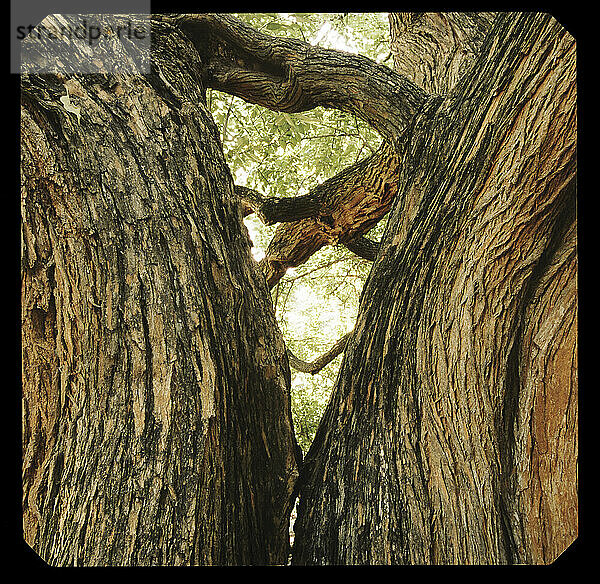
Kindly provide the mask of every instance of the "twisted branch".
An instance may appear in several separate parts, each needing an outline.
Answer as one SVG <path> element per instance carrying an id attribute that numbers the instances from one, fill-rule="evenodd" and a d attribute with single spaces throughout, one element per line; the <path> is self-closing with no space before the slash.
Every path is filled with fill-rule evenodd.
<path id="1" fill-rule="evenodd" d="M 425 101 L 428 94 L 411 81 L 387 67 L 362 56 L 311 45 L 297 39 L 274 37 L 254 29 L 229 15 L 215 14 L 184 14 L 170 17 L 192 41 L 200 53 L 206 73 L 205 79 L 206 85 L 276 111 L 300 112 L 320 106 L 352 112 L 375 128 L 385 138 L 393 140 L 401 134 Z"/>

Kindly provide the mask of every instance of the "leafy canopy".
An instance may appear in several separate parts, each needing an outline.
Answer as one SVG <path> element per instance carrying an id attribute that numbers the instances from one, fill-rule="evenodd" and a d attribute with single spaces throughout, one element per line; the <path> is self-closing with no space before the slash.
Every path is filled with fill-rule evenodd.
<path id="1" fill-rule="evenodd" d="M 354 116 L 339 111 L 320 108 L 297 114 L 271 111 L 214 90 L 209 90 L 207 96 L 209 108 L 220 129 L 225 154 L 236 184 L 252 188 L 269 196 L 293 196 L 305 194 L 311 188 L 375 151 L 382 140 L 375 132 Z M 354 255 L 343 246 L 325 247 L 301 266 L 289 270 L 272 292 L 275 309 L 287 346 L 300 359 L 311 361 L 329 348 L 342 336 L 353 328 L 361 291 L 371 263 Z M 379 62 L 390 60 L 387 13 L 245 13 L 235 15 L 250 25 L 269 34 L 298 38 L 310 43 L 364 55 Z M 309 447 L 326 404 L 341 361 L 341 355 L 315 376 L 292 370 L 292 410 L 299 443 L 305 452 Z M 264 225 L 253 214 L 244 219 L 253 243 L 253 255 L 258 261 L 262 258 L 275 229 Z M 381 223 L 372 230 L 370 237 L 378 240 L 382 227 Z"/>

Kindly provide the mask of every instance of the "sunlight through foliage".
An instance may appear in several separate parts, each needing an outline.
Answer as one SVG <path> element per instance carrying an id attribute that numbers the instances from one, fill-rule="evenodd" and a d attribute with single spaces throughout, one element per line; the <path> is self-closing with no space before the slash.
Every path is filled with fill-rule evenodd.
<path id="1" fill-rule="evenodd" d="M 208 104 L 220 129 L 224 150 L 235 184 L 248 187 L 273 197 L 304 195 L 312 187 L 374 152 L 381 142 L 379 135 L 354 116 L 340 111 L 320 108 L 297 114 L 274 112 L 220 92 L 208 90 Z M 371 263 L 358 257 L 342 246 L 323 248 L 301 266 L 290 270 L 272 291 L 274 306 L 288 348 L 301 359 L 310 361 L 327 350 L 341 337 L 353 328 L 361 291 Z M 390 59 L 388 13 L 327 13 L 323 14 L 262 13 L 236 15 L 252 26 L 270 34 L 285 35 L 307 41 L 311 44 L 364 55 L 379 62 Z M 316 375 L 292 371 L 292 406 L 298 441 L 306 453 L 326 404 L 342 359 L 340 355 Z M 254 214 L 244 218 L 253 244 L 252 253 L 255 260 L 261 261 L 276 226 L 265 226 Z M 383 220 L 370 233 L 377 240 L 383 227 Z"/>

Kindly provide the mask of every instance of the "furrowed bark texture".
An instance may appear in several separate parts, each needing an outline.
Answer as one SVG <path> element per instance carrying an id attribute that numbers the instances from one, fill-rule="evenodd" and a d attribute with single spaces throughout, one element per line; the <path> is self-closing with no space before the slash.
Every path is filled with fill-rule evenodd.
<path id="1" fill-rule="evenodd" d="M 348 343 L 334 392 L 302 470 L 293 555 L 294 564 L 444 564 L 549 563 L 575 539 L 577 531 L 576 433 L 576 261 L 575 244 L 576 96 L 575 41 L 552 17 L 540 14 L 499 14 L 476 61 L 445 98 L 432 97 L 413 122 L 408 138 L 399 142 L 399 197 L 395 199 L 378 255 L 364 289 L 356 327 Z"/>
<path id="2" fill-rule="evenodd" d="M 278 330 L 264 278 L 253 262 L 239 204 L 218 140 L 218 132 L 205 107 L 199 56 L 189 41 L 165 24 L 155 23 L 152 75 L 24 76 L 22 82 L 22 216 L 23 500 L 25 541 L 52 565 L 136 565 L 285 564 L 289 553 L 288 520 L 297 467 L 289 397 L 290 375 L 283 340 Z M 59 102 L 67 90 L 81 112 L 80 121 Z"/>
<path id="3" fill-rule="evenodd" d="M 59 565 L 212 564 L 284 563 L 287 555 L 287 522 L 298 469 L 289 406 L 289 370 L 264 281 L 251 259 L 241 218 L 248 208 L 232 185 L 211 119 L 203 107 L 203 82 L 273 109 L 293 112 L 319 105 L 352 111 L 376 127 L 388 140 L 377 153 L 312 190 L 302 219 L 280 228 L 262 265 L 270 285 L 325 244 L 346 243 L 376 257 L 332 397 L 302 474 L 293 561 L 297 564 L 349 563 L 550 563 L 577 534 L 577 327 L 575 179 L 575 43 L 553 19 L 541 14 L 514 14 L 490 15 L 449 13 L 391 17 L 396 73 L 363 59 L 257 33 L 231 18 L 211 15 L 156 18 L 153 74 L 143 78 L 109 75 L 24 77 L 23 84 L 22 200 L 23 210 L 23 499 L 25 540 L 48 562 Z M 380 249 L 370 249 L 360 236 L 393 206 Z M 295 211 L 288 201 L 259 207 L 262 213 Z M 67 90 L 81 112 L 80 120 L 60 104 Z M 173 23 L 190 37 L 193 47 L 172 28 Z"/>
<path id="4" fill-rule="evenodd" d="M 477 55 L 494 18 L 494 13 L 459 13 L 455 12 L 439 13 L 416 13 L 391 13 L 389 17 L 390 22 L 391 44 L 395 70 L 409 79 L 429 93 L 445 94 L 467 73 Z"/>

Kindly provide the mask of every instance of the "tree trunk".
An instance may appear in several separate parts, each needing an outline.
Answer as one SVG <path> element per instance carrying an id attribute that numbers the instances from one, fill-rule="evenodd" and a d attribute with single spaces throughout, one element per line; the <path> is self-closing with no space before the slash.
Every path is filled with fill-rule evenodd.
<path id="1" fill-rule="evenodd" d="M 431 96 L 397 144 L 400 163 L 399 188 L 377 258 L 363 292 L 357 323 L 348 344 L 331 400 L 302 470 L 293 559 L 294 564 L 487 564 L 552 562 L 577 536 L 576 240 L 575 213 L 576 80 L 574 40 L 552 17 L 540 14 L 502 14 L 497 17 L 473 66 L 444 96 Z"/>
<path id="2" fill-rule="evenodd" d="M 224 160 L 215 125 L 206 110 L 200 57 L 189 41 L 167 23 L 153 23 L 153 72 L 146 76 L 109 74 L 24 76 L 22 82 L 22 218 L 23 498 L 25 540 L 44 560 L 54 565 L 286 564 L 289 546 L 288 521 L 298 463 L 290 409 L 290 376 L 283 339 L 277 327 L 266 283 L 251 256 L 240 203 Z M 66 91 L 80 109 L 80 119 L 60 104 Z"/>

